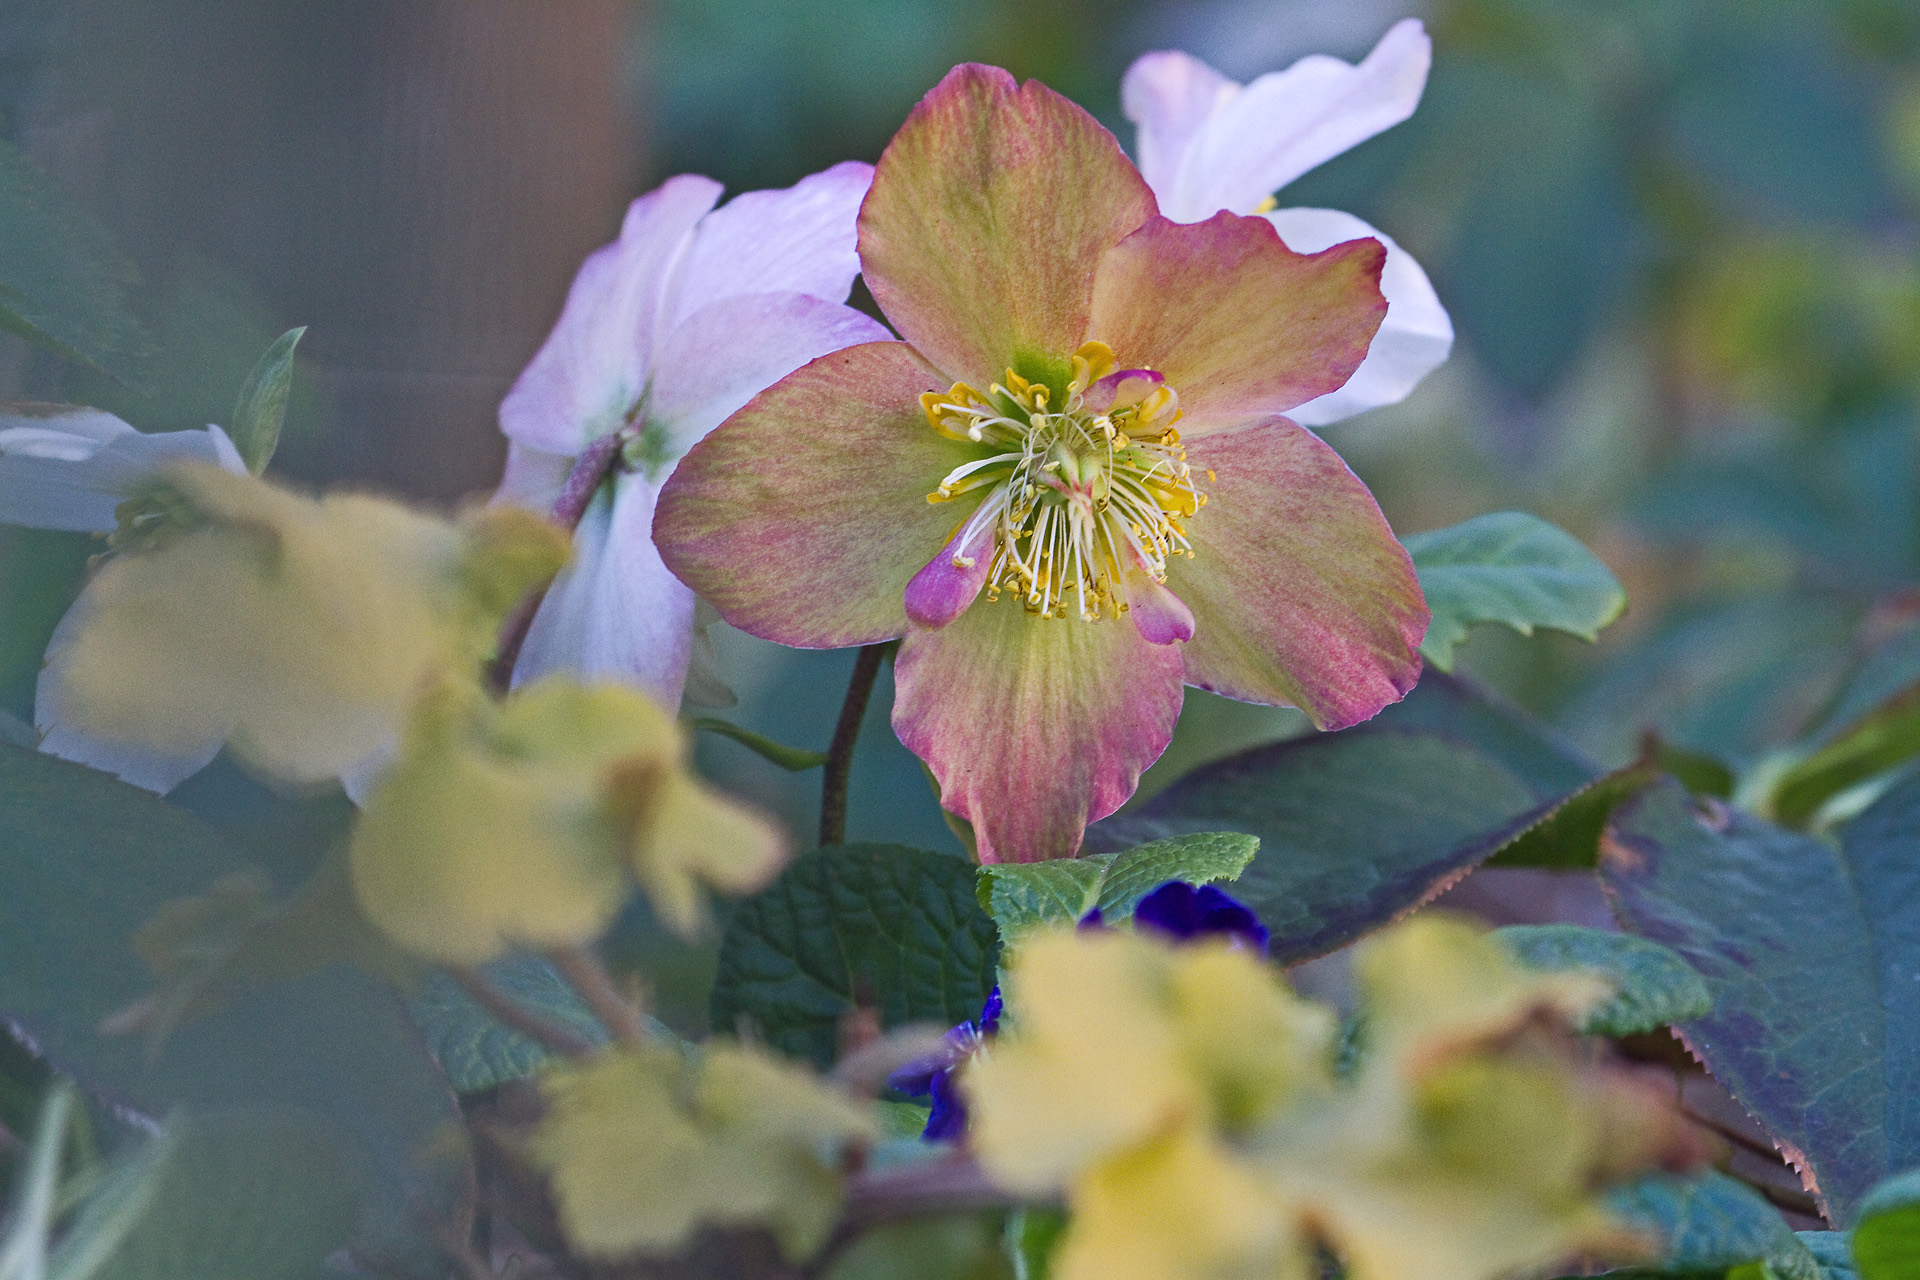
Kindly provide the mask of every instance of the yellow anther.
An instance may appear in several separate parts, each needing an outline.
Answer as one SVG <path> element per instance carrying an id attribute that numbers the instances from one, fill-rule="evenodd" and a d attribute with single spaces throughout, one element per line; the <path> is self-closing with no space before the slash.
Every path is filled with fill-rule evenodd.
<path id="1" fill-rule="evenodd" d="M 1274 211 L 1277 207 L 1277 196 L 1269 195 L 1260 202 L 1252 212 L 1256 215 L 1263 214 Z"/>

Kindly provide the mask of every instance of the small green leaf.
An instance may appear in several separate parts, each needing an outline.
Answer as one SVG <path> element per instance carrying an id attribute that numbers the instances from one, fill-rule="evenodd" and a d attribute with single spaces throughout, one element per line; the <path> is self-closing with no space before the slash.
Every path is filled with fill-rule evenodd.
<path id="1" fill-rule="evenodd" d="M 797 772 L 823 766 L 829 757 L 824 753 L 791 747 L 727 721 L 708 717 L 697 717 L 689 722 L 694 728 L 727 737 L 743 745 L 779 767 L 790 772 Z"/>
<path id="2" fill-rule="evenodd" d="M 1650 1031 L 1703 1016 L 1711 1007 L 1711 996 L 1704 981 L 1677 953 L 1657 943 L 1631 935 L 1565 924 L 1505 927 L 1495 932 L 1530 967 L 1551 972 L 1582 970 L 1597 973 L 1616 987 L 1613 999 L 1587 1014 L 1581 1032 L 1620 1037 Z"/>
<path id="3" fill-rule="evenodd" d="M 1851 1251 L 1861 1280 L 1920 1280 L 1920 1169 L 1914 1169 L 1885 1180 L 1870 1191 L 1860 1206 L 1859 1219 L 1851 1236 Z"/>
<path id="4" fill-rule="evenodd" d="M 1235 832 L 1206 832 L 1158 840 L 1120 852 L 1026 864 L 1003 864 L 980 868 L 977 889 L 979 899 L 996 923 L 1003 943 L 1011 944 L 1030 929 L 1051 924 L 1072 924 L 1097 907 L 1109 925 L 1130 921 L 1136 903 L 1158 886 L 1174 879 L 1195 885 L 1235 880 L 1252 860 L 1260 845 L 1257 837 Z"/>
<path id="5" fill-rule="evenodd" d="M 726 1035 L 749 1023 L 772 1048 L 825 1066 L 835 1061 L 840 1019 L 859 1004 L 872 1007 L 886 1028 L 917 1022 L 947 1026 L 976 1018 L 994 981 L 998 947 L 994 923 L 974 899 L 974 865 L 958 857 L 887 844 L 856 844 L 818 849 L 800 857 L 768 888 L 738 903 L 724 932 L 711 1004 L 712 1026 Z"/>
<path id="6" fill-rule="evenodd" d="M 553 1057 L 549 1048 L 498 1022 L 444 973 L 436 972 L 408 1000 L 410 1011 L 458 1093 L 482 1092 L 506 1081 L 531 1076 Z M 607 1031 L 574 989 L 547 961 L 531 955 L 512 955 L 481 968 L 481 975 L 514 1004 L 597 1045 L 606 1043 Z"/>
<path id="7" fill-rule="evenodd" d="M 277 450 L 284 420 L 294 367 L 294 351 L 307 329 L 302 326 L 287 331 L 274 341 L 251 370 L 238 395 L 229 435 L 252 474 L 259 475 L 264 471 Z"/>
<path id="8" fill-rule="evenodd" d="M 1820 1269 L 1805 1244 L 1798 1239 L 1781 1216 L 1755 1189 L 1711 1169 L 1686 1177 L 1664 1174 L 1649 1175 L 1610 1196 L 1610 1208 L 1630 1226 L 1661 1239 L 1665 1247 L 1658 1264 L 1614 1275 L 1716 1277 L 1744 1265 L 1764 1263 L 1769 1280 L 1821 1280 Z"/>
<path id="9" fill-rule="evenodd" d="M 1501 623 L 1529 636 L 1537 626 L 1567 632 L 1591 641 L 1624 610 L 1627 596 L 1612 572 L 1577 539 L 1545 521 L 1518 511 L 1486 514 L 1451 527 L 1404 538 L 1434 618 L 1420 649 L 1429 662 L 1443 671 L 1451 671 L 1454 647 L 1463 641 L 1474 623 Z"/>
<path id="10" fill-rule="evenodd" d="M 1856 1267 L 1847 1233 L 1838 1231 L 1801 1231 L 1794 1234 L 1812 1255 L 1819 1267 L 1822 1280 L 1859 1280 L 1860 1274 Z"/>

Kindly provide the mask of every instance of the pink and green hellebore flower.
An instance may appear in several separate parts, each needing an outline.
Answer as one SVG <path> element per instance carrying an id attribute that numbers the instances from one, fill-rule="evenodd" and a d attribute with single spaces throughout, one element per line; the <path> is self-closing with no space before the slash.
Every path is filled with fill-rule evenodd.
<path id="1" fill-rule="evenodd" d="M 630 205 L 618 240 L 589 256 L 580 268 L 555 328 L 501 404 L 500 424 L 511 445 L 497 500 L 554 510 L 583 454 L 592 474 L 573 476 L 569 521 L 577 520 L 573 560 L 548 591 L 526 635 L 513 672 L 514 686 L 558 670 L 637 685 L 671 708 L 679 706 L 694 644 L 694 595 L 667 571 L 650 539 L 655 495 L 686 449 L 769 384 L 821 354 L 888 335 L 875 321 L 843 305 L 856 274 L 855 217 L 873 171 L 850 161 L 812 175 L 789 189 L 744 193 L 715 210 L 722 186 L 705 176 L 679 175 Z"/>
<path id="2" fill-rule="evenodd" d="M 1364 360 L 1344 386 L 1288 411 L 1295 423 L 1317 427 L 1400 400 L 1449 355 L 1454 335 L 1450 319 L 1417 261 L 1386 236 L 1352 214 L 1330 209 L 1276 207 L 1275 194 L 1306 172 L 1411 116 L 1422 96 L 1431 60 L 1431 42 L 1418 19 L 1405 19 L 1391 28 L 1358 66 L 1318 54 L 1241 86 L 1187 53 L 1153 52 L 1131 65 L 1121 87 L 1124 112 L 1137 126 L 1137 160 L 1164 216 L 1179 222 L 1199 222 L 1222 210 L 1265 217 L 1293 250 L 1309 254 L 1356 238 L 1377 238 L 1387 251 L 1380 286 L 1389 308 Z"/>
<path id="3" fill-rule="evenodd" d="M 654 532 L 666 564 L 740 629 L 792 646 L 839 647 L 899 638 L 894 728 L 939 779 L 944 806 L 973 823 L 982 861 L 1031 861 L 1077 853 L 1086 823 L 1116 810 L 1170 739 L 1186 682 L 1244 700 L 1301 706 L 1323 728 L 1364 721 L 1414 685 L 1428 614 L 1409 560 L 1370 495 L 1331 448 L 1281 414 L 1343 385 L 1361 361 L 1387 307 L 1377 286 L 1384 250 L 1364 239 L 1306 256 L 1291 252 L 1266 220 L 1222 213 L 1190 226 L 1168 221 L 1111 134 L 1062 96 L 991 67 L 960 66 L 920 103 L 882 156 L 859 220 L 863 277 L 903 341 L 864 343 L 816 360 L 771 386 L 689 453 L 663 491 Z"/>

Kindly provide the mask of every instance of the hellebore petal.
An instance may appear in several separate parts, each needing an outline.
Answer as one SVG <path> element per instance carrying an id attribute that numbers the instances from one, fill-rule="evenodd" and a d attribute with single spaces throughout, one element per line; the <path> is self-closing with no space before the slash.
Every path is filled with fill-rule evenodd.
<path id="1" fill-rule="evenodd" d="M 1125 621 L 1035 620 L 1012 599 L 972 607 L 944 629 L 908 631 L 896 661 L 893 724 L 902 742 L 925 761 L 940 784 L 942 806 L 974 823 L 981 863 L 1027 862 L 1076 854 L 1086 824 L 1114 811 L 1132 794 L 1141 771 L 1166 749 L 1182 700 L 1180 648 L 1150 644 Z"/>
<path id="2" fill-rule="evenodd" d="M 1311 255 L 1337 244 L 1364 238 L 1378 239 L 1387 252 L 1378 285 L 1387 302 L 1387 312 L 1362 364 L 1342 387 L 1287 411 L 1289 416 L 1302 426 L 1318 427 L 1404 399 L 1424 377 L 1449 357 L 1455 335 L 1451 321 L 1420 264 L 1393 240 L 1357 217 L 1336 210 L 1292 208 L 1261 215 L 1276 227 L 1289 249 Z"/>
<path id="3" fill-rule="evenodd" d="M 1282 411 L 1341 387 L 1360 364 L 1387 308 L 1377 286 L 1385 251 L 1374 241 L 1354 241 L 1308 257 L 1291 251 L 1267 221 L 1222 213 L 1195 225 L 1153 218 L 1102 257 L 1094 290 L 1093 329 L 1124 361 L 1156 369 L 1180 395 L 1180 435 L 1192 441 L 1210 430 L 1241 425 Z"/>
<path id="4" fill-rule="evenodd" d="M 1430 617 L 1410 562 L 1369 493 L 1332 448 L 1304 429 L 1278 417 L 1260 425 L 1194 440 L 1187 456 L 1196 473 L 1209 473 L 1209 504 L 1196 520 L 1199 555 L 1169 563 L 1169 585 L 1195 611 L 1196 637 L 1182 647 L 1188 683 L 1241 700 L 1301 707 L 1321 729 L 1339 729 L 1369 718 L 1412 688 L 1422 667 L 1417 649 Z"/>
<path id="5" fill-rule="evenodd" d="M 1186 54 L 1162 52 L 1145 55 L 1131 66 L 1122 85 L 1123 110 L 1140 128 L 1140 161 L 1164 215 L 1179 221 L 1202 220 L 1218 210 L 1252 214 L 1266 198 L 1311 169 L 1409 117 L 1421 98 L 1431 60 L 1431 42 L 1418 19 L 1405 19 L 1391 28 L 1358 66 L 1317 54 L 1241 87 Z"/>
<path id="6" fill-rule="evenodd" d="M 700 220 L 684 256 L 674 269 L 657 332 L 664 338 L 694 315 L 716 302 L 743 294 L 793 292 L 836 303 L 844 301 L 860 268 L 856 247 L 856 217 L 872 180 L 873 166 L 849 160 L 807 177 L 790 188 L 744 192 Z M 652 366 L 661 373 L 669 372 L 666 359 L 656 357 Z"/>
<path id="7" fill-rule="evenodd" d="M 650 537 L 658 488 L 636 475 L 622 474 L 592 502 L 575 533 L 573 558 L 550 586 L 529 629 L 513 674 L 514 687 L 555 672 L 570 671 L 585 677 L 618 680 L 642 688 L 669 707 L 678 706 L 691 657 L 694 594 L 668 571 Z"/>
<path id="8" fill-rule="evenodd" d="M 1020 86 L 1002 69 L 969 64 L 955 68 L 918 104 L 882 155 L 860 219 L 860 252 L 866 283 L 896 331 L 950 379 L 995 381 L 1009 364 L 1043 362 L 1026 370 L 1027 377 L 1065 369 L 1065 357 L 1088 339 L 1093 270 L 1102 253 L 1153 214 L 1152 195 L 1113 137 L 1087 113 L 1036 81 Z"/>
<path id="9" fill-rule="evenodd" d="M 587 257 L 575 279 L 555 328 L 504 398 L 500 410 L 501 429 L 516 442 L 551 453 L 572 456 L 588 443 L 620 425 L 644 392 L 658 326 L 663 281 L 688 243 L 697 222 L 712 209 L 722 190 L 717 181 L 683 174 L 631 203 L 618 240 Z"/>
<path id="10" fill-rule="evenodd" d="M 696 311 L 667 337 L 661 347 L 641 441 L 639 464 L 656 484 L 686 450 L 768 386 L 816 358 L 850 346 L 891 339 L 886 327 L 847 306 L 799 292 L 744 294 L 724 299 Z"/>
<path id="11" fill-rule="evenodd" d="M 697 444 L 663 488 L 653 530 L 666 565 L 737 627 L 776 642 L 802 647 L 841 647 L 894 638 L 907 631 L 904 589 L 970 512 L 967 502 L 929 504 L 927 495 L 951 469 L 978 456 L 980 447 L 942 437 L 930 429 L 917 397 L 947 387 L 943 378 L 905 343 L 883 342 L 851 347 L 814 361 L 759 395 L 741 413 Z"/>
<path id="12" fill-rule="evenodd" d="M 116 507 L 167 463 L 174 461 L 201 461 L 238 473 L 247 469 L 226 434 L 220 427 L 165 433 L 142 434 L 112 414 L 80 405 L 0 404 L 0 523 L 79 532 L 110 532 L 118 526 Z"/>

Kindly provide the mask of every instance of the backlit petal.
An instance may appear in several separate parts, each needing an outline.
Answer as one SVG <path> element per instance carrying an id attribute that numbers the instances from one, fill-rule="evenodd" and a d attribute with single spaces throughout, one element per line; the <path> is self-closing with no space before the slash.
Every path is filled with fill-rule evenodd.
<path id="1" fill-rule="evenodd" d="M 768 389 L 688 452 L 662 491 L 653 534 L 667 566 L 735 626 L 766 639 L 801 647 L 841 647 L 894 638 L 908 628 L 903 596 L 909 580 L 946 542 L 975 504 L 964 500 L 931 505 L 926 497 L 954 467 L 982 455 L 983 448 L 940 436 L 929 426 L 917 400 L 922 392 L 947 389 L 940 375 L 903 343 L 883 342 L 851 347 L 814 361 Z"/>
<path id="2" fill-rule="evenodd" d="M 1367 719 L 1411 690 L 1422 668 L 1417 648 L 1430 618 L 1408 555 L 1394 537 L 1371 495 L 1328 444 L 1284 419 L 1194 441 L 1188 455 L 1196 475 L 1208 473 L 1208 505 L 1192 521 L 1196 558 L 1175 560 L 1169 566 L 1169 585 L 1195 611 L 1196 637 L 1182 647 L 1188 683 L 1243 701 L 1300 706 L 1320 728 L 1338 729 Z"/>
<path id="3" fill-rule="evenodd" d="M 1157 369 L 1180 396 L 1182 436 L 1256 421 L 1339 388 L 1360 364 L 1387 308 L 1378 286 L 1385 250 L 1370 240 L 1353 241 L 1307 257 L 1290 250 L 1266 220 L 1220 214 L 1200 224 L 1178 224 L 1157 217 L 1104 255 L 1094 293 L 1094 331 L 1121 363 Z"/>
<path id="4" fill-rule="evenodd" d="M 506 462 L 501 481 L 491 501 L 520 505 L 545 515 L 550 513 L 560 496 L 574 460 L 571 456 L 549 453 L 509 440 Z"/>
<path id="5" fill-rule="evenodd" d="M 940 784 L 943 806 L 974 824 L 981 862 L 1027 862 L 1075 855 L 1087 823 L 1113 812 L 1134 792 L 1141 771 L 1166 749 L 1182 700 L 1180 647 L 1149 644 L 1124 620 L 1035 619 L 1011 598 L 978 603 L 944 629 L 909 631 L 897 657 L 893 724 L 902 742 L 925 761 Z"/>
<path id="6" fill-rule="evenodd" d="M 39 528 L 106 533 L 117 527 L 116 507 L 169 461 L 202 460 L 236 473 L 246 470 L 228 436 L 218 427 L 167 433 L 142 434 L 105 411 L 78 406 L 17 405 L 0 407 L 0 522 Z"/>
<path id="7" fill-rule="evenodd" d="M 1242 86 L 1200 60 L 1182 52 L 1150 52 L 1136 59 L 1123 78 L 1121 93 L 1124 114 L 1137 126 L 1135 154 L 1140 171 L 1156 195 L 1162 215 L 1175 218 L 1183 164 L 1209 120 L 1243 90 Z M 1202 217 L 1218 210 L 1209 209 Z"/>
<path id="8" fill-rule="evenodd" d="M 1338 421 L 1369 409 L 1399 402 L 1430 372 L 1448 358 L 1455 337 L 1451 320 L 1417 261 L 1389 237 L 1353 215 L 1334 210 L 1294 208 L 1262 215 L 1277 228 L 1286 245 L 1297 253 L 1316 253 L 1337 244 L 1371 236 L 1387 249 L 1379 284 L 1389 308 L 1362 364 L 1343 387 L 1289 410 L 1287 415 L 1301 425 L 1315 427 Z"/>
<path id="9" fill-rule="evenodd" d="M 1152 196 L 1114 138 L 1085 111 L 1034 80 L 1020 87 L 1005 70 L 969 64 L 955 68 L 918 105 L 884 152 L 860 218 L 860 251 L 867 283 L 894 328 L 950 379 L 990 382 L 1021 359 L 1063 363 L 1087 338 L 1094 268 L 1101 255 L 1153 213 Z"/>
<path id="10" fill-rule="evenodd" d="M 551 453 L 574 456 L 589 442 L 617 427 L 643 391 L 667 272 L 688 244 L 696 223 L 711 209 L 721 193 L 720 183 L 695 175 L 680 175 L 631 203 L 618 240 L 588 256 L 576 277 L 554 330 L 503 400 L 500 410 L 501 429 L 515 441 Z"/>

